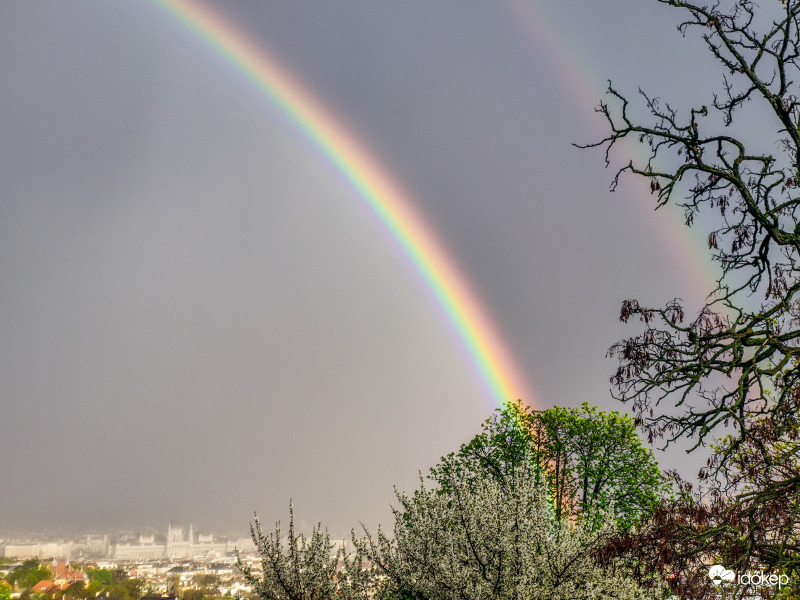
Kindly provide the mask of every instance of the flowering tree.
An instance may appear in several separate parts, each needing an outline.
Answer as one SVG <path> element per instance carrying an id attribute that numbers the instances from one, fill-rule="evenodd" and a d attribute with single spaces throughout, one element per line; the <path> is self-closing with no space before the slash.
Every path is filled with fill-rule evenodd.
<path id="1" fill-rule="evenodd" d="M 343 547 L 336 551 L 328 533 L 318 524 L 314 527 L 310 538 L 295 532 L 293 509 L 291 505 L 288 535 L 284 541 L 279 521 L 276 525 L 274 533 L 265 534 L 257 516 L 251 525 L 251 536 L 261 557 L 261 574 L 257 573 L 237 555 L 237 566 L 247 582 L 253 586 L 253 591 L 263 600 L 327 600 L 334 597 L 344 600 L 365 600 L 373 598 L 379 583 L 365 567 L 363 554 L 357 551 L 354 555 L 348 555 Z"/>
<path id="2" fill-rule="evenodd" d="M 556 600 L 604 598 L 640 600 L 651 594 L 632 582 L 613 562 L 601 569 L 594 560 L 593 551 L 601 546 L 614 528 L 613 519 L 607 518 L 600 528 L 568 520 L 557 520 L 548 497 L 548 485 L 534 461 L 527 459 L 510 469 L 503 481 L 490 477 L 479 480 L 456 473 L 451 474 L 446 488 L 428 488 L 421 477 L 420 488 L 411 495 L 396 492 L 399 508 L 395 509 L 395 526 L 391 537 L 379 529 L 376 538 L 368 537 L 358 543 L 361 551 L 369 556 L 379 571 L 387 577 L 388 588 L 405 597 L 417 600 L 498 600 L 515 598 Z"/>
<path id="3" fill-rule="evenodd" d="M 602 413 L 590 407 L 534 411 L 515 403 L 485 422 L 482 433 L 431 470 L 432 488 L 421 475 L 420 488 L 410 495 L 397 492 L 398 507 L 394 511 L 395 524 L 391 536 L 379 528 L 376 537 L 353 538 L 355 553 L 348 555 L 342 547 L 336 553 L 327 533 L 317 524 L 309 538 L 295 532 L 291 506 L 288 535 L 284 539 L 279 522 L 274 533 L 265 535 L 257 518 L 251 526 L 251 535 L 262 558 L 260 575 L 239 559 L 238 566 L 261 600 L 320 600 L 325 598 L 406 600 L 553 599 L 587 600 L 597 598 L 644 599 L 662 590 L 657 580 L 640 577 L 637 584 L 630 579 L 631 566 L 605 551 L 625 512 L 616 509 L 616 499 L 641 509 L 625 485 L 633 485 L 637 495 L 653 493 L 663 481 L 651 455 L 643 450 L 629 419 L 614 413 Z M 557 471 L 563 490 L 587 490 L 582 496 L 570 496 L 570 511 L 563 511 L 552 495 Z M 553 453 L 560 453 L 560 470 L 553 471 Z M 619 472 L 632 471 L 623 477 Z"/>

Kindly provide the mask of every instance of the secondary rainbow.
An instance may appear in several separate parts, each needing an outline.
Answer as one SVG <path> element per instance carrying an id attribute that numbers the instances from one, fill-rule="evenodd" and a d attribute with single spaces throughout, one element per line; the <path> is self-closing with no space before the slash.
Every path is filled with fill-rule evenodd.
<path id="1" fill-rule="evenodd" d="M 586 137 L 572 141 L 583 143 L 599 140 L 608 135 L 607 124 L 602 118 L 592 118 L 592 109 L 604 98 L 608 83 L 603 68 L 593 65 L 594 53 L 574 30 L 560 26 L 537 5 L 526 0 L 503 0 L 500 5 L 508 12 L 510 24 L 528 40 L 537 51 L 545 54 L 552 70 L 569 90 L 576 117 L 582 119 L 586 126 Z M 702 301 L 711 290 L 720 274 L 718 267 L 711 258 L 703 227 L 689 228 L 685 226 L 683 210 L 675 206 L 664 207 L 666 214 L 659 221 L 658 232 L 668 239 L 661 241 L 663 250 L 679 263 L 679 268 L 688 288 Z M 655 207 L 654 196 L 648 194 L 646 182 L 641 181 L 642 197 L 634 196 L 633 210 L 640 215 L 651 212 Z M 627 150 L 629 157 L 643 164 L 648 158 L 648 150 L 645 144 L 638 143 L 635 138 L 628 138 L 622 142 Z M 599 182 L 598 193 L 602 192 L 612 179 L 610 173 L 607 181 Z M 702 225 L 704 215 L 700 214 L 697 220 Z M 602 155 L 599 151 L 594 154 L 600 159 Z"/>
<path id="2" fill-rule="evenodd" d="M 473 290 L 415 208 L 412 200 L 389 176 L 351 131 L 346 130 L 332 114 L 306 91 L 273 57 L 249 41 L 235 28 L 206 6 L 185 0 L 153 0 L 161 7 L 213 49 L 252 83 L 267 99 L 281 110 L 340 172 L 408 256 L 426 284 L 432 291 L 463 343 L 496 404 L 500 406 L 520 398 L 531 404 L 534 399 L 509 352 Z"/>

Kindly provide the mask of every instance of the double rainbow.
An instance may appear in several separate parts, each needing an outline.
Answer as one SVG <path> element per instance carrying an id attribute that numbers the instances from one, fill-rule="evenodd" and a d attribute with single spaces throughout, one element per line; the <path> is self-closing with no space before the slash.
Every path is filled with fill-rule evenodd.
<path id="1" fill-rule="evenodd" d="M 415 208 L 413 200 L 396 184 L 353 134 L 341 126 L 337 119 L 318 101 L 302 88 L 274 58 L 246 39 L 241 32 L 202 4 L 185 0 L 153 0 L 215 51 L 245 77 L 301 131 L 345 178 L 368 209 L 376 215 L 387 232 L 397 241 L 440 304 L 463 344 L 495 403 L 500 407 L 520 397 L 530 403 L 533 398 L 511 356 L 476 294 Z"/>

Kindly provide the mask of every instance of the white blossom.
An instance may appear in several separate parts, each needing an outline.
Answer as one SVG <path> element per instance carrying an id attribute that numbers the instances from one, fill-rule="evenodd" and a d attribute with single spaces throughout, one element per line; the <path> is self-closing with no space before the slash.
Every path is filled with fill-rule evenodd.
<path id="1" fill-rule="evenodd" d="M 524 461 L 502 484 L 489 476 L 481 480 L 451 479 L 446 491 L 428 488 L 422 478 L 419 489 L 411 495 L 397 492 L 399 508 L 395 509 L 395 525 L 392 537 L 379 530 L 376 539 L 368 538 L 362 542 L 362 547 L 386 575 L 399 594 L 419 600 L 500 600 L 504 599 L 547 600 L 564 600 L 613 598 L 621 600 L 640 600 L 651 595 L 625 576 L 620 567 L 614 572 L 599 567 L 592 558 L 592 551 L 611 534 L 614 523 L 610 514 L 600 529 L 569 520 L 557 521 L 547 493 L 547 484 L 536 467 Z"/>

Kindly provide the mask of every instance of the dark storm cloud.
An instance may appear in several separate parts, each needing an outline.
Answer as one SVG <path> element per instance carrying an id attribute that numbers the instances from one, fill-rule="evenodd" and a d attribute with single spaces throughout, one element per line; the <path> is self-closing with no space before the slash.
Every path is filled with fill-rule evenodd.
<path id="1" fill-rule="evenodd" d="M 7 493 L 2 528 L 157 526 L 175 517 L 209 528 L 243 530 L 253 509 L 268 521 L 283 516 L 291 496 L 303 517 L 322 520 L 342 534 L 358 521 L 387 520 L 393 484 L 413 486 L 417 474 L 475 432 L 492 407 L 474 369 L 417 276 L 341 179 L 285 118 L 215 53 L 151 3 L 41 4 L 0 3 L 1 144 L 0 149 L 0 311 L 3 413 L 0 426 Z M 611 363 L 602 357 L 607 346 L 625 332 L 615 321 L 620 299 L 636 294 L 654 302 L 694 292 L 669 255 L 676 240 L 632 188 L 610 199 L 600 154 L 575 150 L 569 143 L 586 141 L 593 100 L 573 96 L 569 73 L 558 72 L 553 51 L 533 44 L 506 5 L 475 3 L 322 3 L 223 3 L 216 7 L 252 40 L 270 49 L 359 136 L 414 198 L 481 294 L 543 404 L 577 404 L 585 400 L 616 409 L 607 392 Z M 570 50 L 629 82 L 653 81 L 649 63 L 662 64 L 680 39 L 670 28 L 654 37 L 632 26 L 650 18 L 640 2 L 603 2 L 620 10 L 604 12 L 594 3 L 543 3 L 542 14 L 587 44 Z M 648 50 L 632 58 L 630 48 L 645 39 Z"/>

